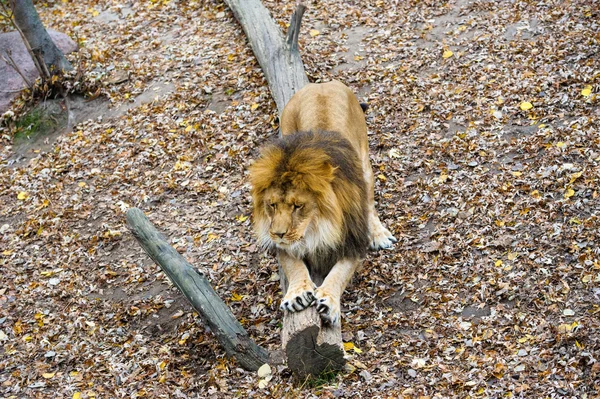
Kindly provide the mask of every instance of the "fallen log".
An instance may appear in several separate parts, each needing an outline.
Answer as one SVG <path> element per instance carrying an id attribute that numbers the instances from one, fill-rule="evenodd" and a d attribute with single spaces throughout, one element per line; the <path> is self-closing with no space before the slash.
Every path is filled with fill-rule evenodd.
<path id="1" fill-rule="evenodd" d="M 269 360 L 267 351 L 254 343 L 226 305 L 216 293 L 204 275 L 199 272 L 190 264 L 169 244 L 167 240 L 152 224 L 140 209 L 132 208 L 127 211 L 127 223 L 130 230 L 144 250 L 150 257 L 163 271 L 178 289 L 183 293 L 190 303 L 210 328 L 228 355 L 236 359 L 242 368 L 251 371 L 255 371 Z"/>
<path id="2" fill-rule="evenodd" d="M 280 115 L 283 109 L 294 93 L 307 84 L 308 80 L 298 50 L 298 39 L 301 20 L 306 7 L 299 1 L 292 16 L 286 40 L 282 35 L 276 23 L 259 0 L 225 0 L 243 29 L 266 78 Z M 316 376 L 328 370 L 337 370 L 343 368 L 345 361 L 340 326 L 332 327 L 323 325 L 315 307 L 310 307 L 298 313 L 285 313 L 282 331 L 282 345 L 286 354 L 288 367 L 300 378 L 310 375 Z M 280 267 L 281 285 L 284 296 L 287 290 L 287 282 L 284 274 Z M 325 276 L 311 276 L 315 283 L 320 284 Z"/>

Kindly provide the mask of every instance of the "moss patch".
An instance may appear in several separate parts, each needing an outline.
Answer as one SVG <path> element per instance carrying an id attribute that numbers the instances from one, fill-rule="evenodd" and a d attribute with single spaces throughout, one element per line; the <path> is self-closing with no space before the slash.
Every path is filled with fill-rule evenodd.
<path id="1" fill-rule="evenodd" d="M 48 135 L 65 126 L 67 119 L 67 112 L 61 109 L 58 101 L 49 101 L 44 104 L 40 104 L 33 108 L 16 122 L 14 130 L 14 142 L 16 145 L 21 144 L 27 141 L 35 141 Z"/>

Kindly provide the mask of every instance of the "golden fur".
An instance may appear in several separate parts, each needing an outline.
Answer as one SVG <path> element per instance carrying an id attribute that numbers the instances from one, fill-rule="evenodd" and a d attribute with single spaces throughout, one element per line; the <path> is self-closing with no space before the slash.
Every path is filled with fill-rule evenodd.
<path id="1" fill-rule="evenodd" d="M 395 240 L 389 231 L 382 226 L 374 209 L 373 192 L 373 178 L 369 160 L 365 118 L 361 107 L 353 93 L 342 83 L 335 81 L 323 84 L 310 84 L 295 94 L 284 110 L 281 120 L 282 137 L 264 148 L 260 157 L 249 169 L 252 188 L 254 225 L 260 244 L 275 251 L 289 282 L 289 287 L 282 303 L 282 308 L 292 312 L 302 310 L 314 302 L 325 321 L 336 324 L 340 319 L 340 297 L 351 276 L 364 257 L 368 247 L 377 248 L 389 247 Z M 315 290 L 317 282 L 322 285 Z"/>

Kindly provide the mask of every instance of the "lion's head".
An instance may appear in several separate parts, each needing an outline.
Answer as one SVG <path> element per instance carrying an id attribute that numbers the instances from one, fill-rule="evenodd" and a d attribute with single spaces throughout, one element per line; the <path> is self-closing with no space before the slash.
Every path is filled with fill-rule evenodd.
<path id="1" fill-rule="evenodd" d="M 359 159 L 351 144 L 337 133 L 321 132 L 303 132 L 283 137 L 263 149 L 260 157 L 250 168 L 254 214 L 254 225 L 260 244 L 269 248 L 276 247 L 302 256 L 324 249 L 338 249 L 347 246 L 349 239 L 352 246 L 366 246 L 368 230 L 367 226 L 365 184 Z"/>

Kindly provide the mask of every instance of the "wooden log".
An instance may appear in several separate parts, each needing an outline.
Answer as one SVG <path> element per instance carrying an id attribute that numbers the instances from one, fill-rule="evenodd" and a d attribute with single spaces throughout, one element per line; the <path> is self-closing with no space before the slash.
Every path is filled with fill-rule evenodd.
<path id="1" fill-rule="evenodd" d="M 300 312 L 294 313 L 285 312 L 282 331 L 282 344 L 286 357 L 288 366 L 298 378 L 303 379 L 310 375 L 316 376 L 330 370 L 341 370 L 345 364 L 344 351 L 340 326 L 334 327 L 324 325 L 315 307 L 310 307 Z M 279 266 L 279 271 L 283 296 L 287 291 L 288 283 L 283 270 Z M 317 285 L 321 284 L 323 280 L 321 276 L 310 276 Z"/>
<path id="2" fill-rule="evenodd" d="M 190 264 L 169 244 L 167 240 L 152 224 L 140 209 L 132 208 L 127 211 L 127 223 L 130 230 L 144 250 L 186 297 L 190 303 L 210 328 L 229 356 L 234 357 L 243 368 L 250 371 L 254 371 L 269 361 L 267 351 L 254 343 L 226 305 L 216 293 L 204 275 L 199 272 Z"/>
<path id="3" fill-rule="evenodd" d="M 251 47 L 265 75 L 280 115 L 293 94 L 308 83 L 298 49 L 298 38 L 301 21 L 306 7 L 299 2 L 292 16 L 286 40 L 282 35 L 277 25 L 259 0 L 225 0 L 245 32 Z M 310 307 L 298 313 L 285 313 L 282 331 L 282 345 L 287 358 L 288 367 L 300 378 L 310 375 L 316 376 L 326 371 L 342 369 L 345 363 L 340 325 L 333 327 L 323 325 L 315 307 Z M 285 276 L 280 267 L 281 284 L 283 295 L 288 291 Z M 323 276 L 310 276 L 317 285 L 322 282 Z"/>

